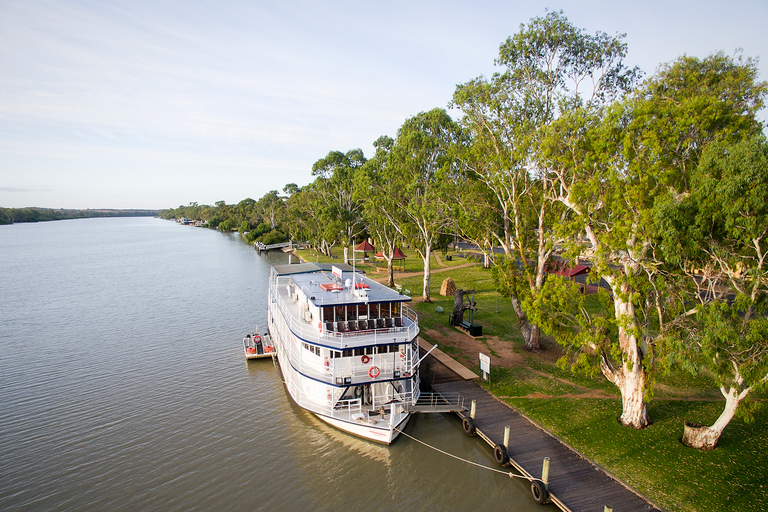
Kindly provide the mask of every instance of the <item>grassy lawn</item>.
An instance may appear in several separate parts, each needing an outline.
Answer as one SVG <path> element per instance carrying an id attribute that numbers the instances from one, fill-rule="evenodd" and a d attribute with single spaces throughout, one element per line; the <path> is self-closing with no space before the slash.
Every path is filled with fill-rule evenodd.
<path id="1" fill-rule="evenodd" d="M 649 413 L 653 423 L 648 429 L 637 431 L 621 426 L 616 419 L 622 411 L 617 389 L 602 377 L 590 378 L 559 369 L 554 363 L 560 348 L 550 340 L 546 340 L 547 351 L 542 355 L 525 352 L 509 300 L 499 297 L 494 288 L 490 273 L 478 265 L 432 274 L 430 290 L 432 303 L 420 303 L 422 276 L 405 277 L 396 272 L 394 281 L 410 291 L 414 301 L 410 306 L 418 313 L 422 329 L 437 330 L 444 328 L 453 305 L 453 297 L 443 297 L 438 294 L 443 279 L 450 276 L 459 288 L 476 290 L 475 298 L 478 307 L 473 320 L 483 326 L 483 335 L 508 341 L 524 363 L 509 368 L 493 367 L 492 382 L 488 389 L 667 511 L 768 511 L 768 408 L 760 407 L 750 424 L 738 416 L 726 429 L 716 450 L 704 453 L 686 447 L 680 442 L 685 419 L 704 424 L 712 424 L 722 411 L 723 399 L 710 378 L 685 374 L 654 375 L 653 397 L 649 399 Z M 423 271 L 421 257 L 406 248 L 406 273 Z M 459 357 L 461 350 L 442 341 L 440 349 L 471 367 L 475 363 Z M 465 258 L 454 257 L 450 263 L 441 253 L 440 258 L 445 265 L 457 266 L 468 262 Z M 617 396 L 615 398 L 590 398 L 594 393 Z M 340 261 L 342 252 L 337 248 L 338 258 L 319 261 Z M 316 261 L 314 254 L 307 252 L 307 261 Z M 768 392 L 754 397 L 768 400 Z M 432 270 L 442 267 L 433 259 Z M 363 267 L 373 278 L 376 272 Z M 531 398 L 535 393 L 549 398 Z"/>

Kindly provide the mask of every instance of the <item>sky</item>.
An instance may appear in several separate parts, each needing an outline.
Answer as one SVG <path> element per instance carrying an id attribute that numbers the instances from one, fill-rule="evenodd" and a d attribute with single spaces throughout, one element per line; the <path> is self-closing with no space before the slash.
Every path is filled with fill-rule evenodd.
<path id="1" fill-rule="evenodd" d="M 394 138 L 405 119 L 436 107 L 447 108 L 457 85 L 501 70 L 493 64 L 501 44 L 531 18 L 546 15 L 546 9 L 562 11 L 575 26 L 588 32 L 625 33 L 629 51 L 625 62 L 650 74 L 683 54 L 702 58 L 721 50 L 730 55 L 739 47 L 746 57 L 764 57 L 768 50 L 768 0 L 648 0 L 641 2 L 594 1 L 376 0 L 359 1 L 261 0 L 176 1 L 114 0 L 75 1 L 51 0 L 0 0 L 0 207 L 152 209 L 173 208 L 193 202 L 209 204 L 259 198 L 292 182 L 302 186 L 312 181 L 311 165 L 331 152 L 360 148 L 371 158 L 374 141 L 383 134 Z M 761 80 L 768 80 L 768 63 L 760 62 Z"/>

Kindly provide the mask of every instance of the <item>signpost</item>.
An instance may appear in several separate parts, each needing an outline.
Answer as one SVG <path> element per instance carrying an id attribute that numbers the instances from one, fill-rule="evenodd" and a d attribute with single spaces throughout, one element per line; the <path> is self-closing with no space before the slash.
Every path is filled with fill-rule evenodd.
<path id="1" fill-rule="evenodd" d="M 480 367 L 483 374 L 483 379 L 489 382 L 490 372 L 490 356 L 486 355 L 482 353 L 479 353 Z"/>

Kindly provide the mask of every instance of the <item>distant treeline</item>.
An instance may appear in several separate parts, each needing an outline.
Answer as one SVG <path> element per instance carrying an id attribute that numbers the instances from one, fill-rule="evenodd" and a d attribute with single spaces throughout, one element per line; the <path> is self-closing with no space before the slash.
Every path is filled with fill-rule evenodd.
<path id="1" fill-rule="evenodd" d="M 27 222 L 35 222 L 71 219 L 101 217 L 126 217 L 149 216 L 158 216 L 159 210 L 124 210 L 102 209 L 95 210 L 91 209 L 82 210 L 64 209 L 52 209 L 31 207 L 25 208 L 0 208 L 0 224 L 9 224 Z"/>

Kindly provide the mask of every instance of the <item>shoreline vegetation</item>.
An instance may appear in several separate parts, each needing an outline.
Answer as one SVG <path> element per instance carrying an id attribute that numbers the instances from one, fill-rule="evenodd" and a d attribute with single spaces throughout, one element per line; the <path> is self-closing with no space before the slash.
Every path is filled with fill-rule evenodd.
<path id="1" fill-rule="evenodd" d="M 39 222 L 61 220 L 104 217 L 119 217 L 158 216 L 161 210 L 133 209 L 56 209 L 32 207 L 22 208 L 4 208 L 0 207 L 0 225 L 7 225 L 17 223 Z"/>

